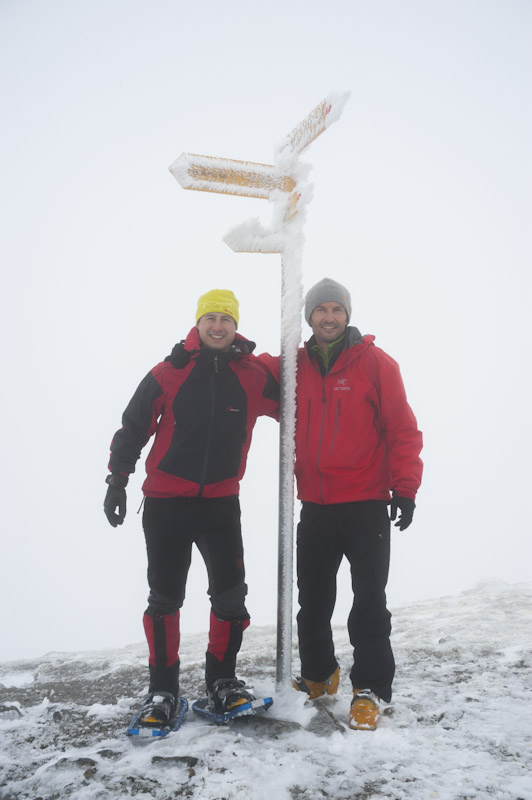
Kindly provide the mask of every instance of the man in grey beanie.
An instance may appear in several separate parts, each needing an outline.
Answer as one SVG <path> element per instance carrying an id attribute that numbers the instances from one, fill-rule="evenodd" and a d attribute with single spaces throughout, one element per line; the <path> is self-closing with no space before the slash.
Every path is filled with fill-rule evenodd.
<path id="1" fill-rule="evenodd" d="M 339 283 L 329 278 L 324 278 L 308 291 L 305 300 L 305 318 L 308 324 L 311 325 L 310 319 L 315 308 L 322 303 L 330 302 L 334 302 L 338 303 L 344 307 L 346 314 L 346 326 L 349 321 L 351 314 L 351 299 L 348 290 Z"/>
<path id="2" fill-rule="evenodd" d="M 398 364 L 373 343 L 375 336 L 362 336 L 357 328 L 348 325 L 352 311 L 349 291 L 335 280 L 324 278 L 306 293 L 305 318 L 314 334 L 298 352 L 295 474 L 302 507 L 297 534 L 297 568 L 300 610 L 297 616 L 301 672 L 293 687 L 308 694 L 310 699 L 337 692 L 340 676 L 332 639 L 331 619 L 335 604 L 337 573 L 344 554 L 350 563 L 354 598 L 347 626 L 353 650 L 353 664 L 350 674 L 353 693 L 348 724 L 356 730 L 374 730 L 379 722 L 380 701 L 390 702 L 395 664 L 390 642 L 391 616 L 387 609 L 385 589 L 388 576 L 390 549 L 390 522 L 401 512 L 396 525 L 402 531 L 411 524 L 422 473 L 422 436 L 407 400 Z M 391 501 L 390 518 L 387 508 Z"/>

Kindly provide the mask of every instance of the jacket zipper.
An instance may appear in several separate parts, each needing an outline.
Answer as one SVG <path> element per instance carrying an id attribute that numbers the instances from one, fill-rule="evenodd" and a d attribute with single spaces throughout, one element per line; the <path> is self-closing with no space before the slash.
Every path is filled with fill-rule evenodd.
<path id="1" fill-rule="evenodd" d="M 320 482 L 320 498 L 322 503 L 324 503 L 323 482 L 324 484 L 322 473 L 320 469 L 320 460 L 324 428 L 325 425 L 326 409 L 325 376 L 322 375 L 322 417 L 318 444 L 317 457 L 317 470 Z"/>
<path id="2" fill-rule="evenodd" d="M 330 449 L 333 449 L 335 442 L 338 430 L 340 413 L 341 413 L 340 408 L 340 399 L 337 400 L 337 405 L 333 435 L 331 440 Z"/>
<path id="3" fill-rule="evenodd" d="M 216 402 L 216 376 L 218 373 L 218 358 L 216 354 L 213 359 L 214 369 L 211 378 L 210 386 L 211 390 L 211 402 L 209 424 L 204 458 L 200 482 L 197 496 L 201 498 L 203 491 L 206 478 L 210 450 L 214 426 L 214 421 Z"/>
<path id="4" fill-rule="evenodd" d="M 310 397 L 308 401 L 307 416 L 307 424 L 306 441 L 306 445 L 308 449 L 309 443 L 311 424 L 311 401 Z"/>

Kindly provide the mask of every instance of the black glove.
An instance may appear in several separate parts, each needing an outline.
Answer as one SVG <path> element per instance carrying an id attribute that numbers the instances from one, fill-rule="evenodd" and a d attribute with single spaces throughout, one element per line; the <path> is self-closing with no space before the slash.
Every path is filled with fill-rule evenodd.
<path id="1" fill-rule="evenodd" d="M 110 524 L 114 527 L 122 524 L 126 515 L 126 493 L 125 488 L 128 482 L 128 476 L 120 473 L 114 473 L 107 476 L 106 481 L 108 488 L 104 501 L 104 511 Z M 118 507 L 118 513 L 115 512 Z"/>
<path id="2" fill-rule="evenodd" d="M 395 527 L 398 527 L 400 531 L 404 530 L 411 524 L 413 517 L 415 506 L 415 502 L 410 498 L 398 496 L 393 492 L 391 503 L 390 518 L 393 522 L 396 518 L 398 509 L 402 512 L 399 520 L 395 523 Z"/>

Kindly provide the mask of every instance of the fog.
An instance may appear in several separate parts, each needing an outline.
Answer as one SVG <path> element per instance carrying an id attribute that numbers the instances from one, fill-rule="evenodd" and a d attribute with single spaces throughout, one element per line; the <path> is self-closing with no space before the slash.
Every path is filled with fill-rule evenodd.
<path id="1" fill-rule="evenodd" d="M 4 621 L 0 660 L 36 657 L 50 651 L 123 646 L 143 639 L 141 618 L 146 604 L 145 552 L 139 508 L 144 470 L 142 460 L 128 486 L 128 515 L 122 528 L 111 529 L 102 511 L 109 445 L 128 400 L 142 378 L 191 329 L 198 296 L 211 288 L 232 288 L 240 302 L 240 332 L 257 343 L 257 351 L 279 352 L 281 284 L 279 255 L 234 254 L 221 239 L 233 225 L 258 215 L 268 224 L 270 209 L 265 201 L 182 190 L 167 169 L 182 151 L 272 164 L 275 145 L 331 90 L 352 91 L 342 116 L 300 159 L 312 165 L 313 200 L 308 207 L 302 270 L 305 290 L 326 275 L 348 286 L 353 300 L 352 322 L 399 362 L 410 402 L 424 435 L 425 472 L 412 527 L 393 534 L 389 607 L 466 590 L 481 580 L 495 578 L 511 583 L 531 579 L 531 527 L 527 507 L 530 479 L 530 316 L 531 109 L 531 5 L 520 1 L 427 2 L 370 0 L 265 4 L 115 0 L 24 2 L 4 0 L 0 6 L 0 77 L 3 114 L 0 139 L 3 167 L 1 186 L 2 333 L 4 449 L 2 485 L 3 526 L 1 600 Z M 256 625 L 275 623 L 277 594 L 278 425 L 263 418 L 258 422 L 241 493 L 249 610 Z M 196 553 L 182 615 L 182 633 L 207 631 L 209 609 L 204 565 Z M 335 624 L 346 621 L 351 599 L 348 570 L 341 566 Z"/>

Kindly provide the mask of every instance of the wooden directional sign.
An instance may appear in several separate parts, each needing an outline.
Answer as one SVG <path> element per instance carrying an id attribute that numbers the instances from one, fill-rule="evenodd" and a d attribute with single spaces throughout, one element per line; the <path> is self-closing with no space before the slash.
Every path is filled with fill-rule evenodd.
<path id="1" fill-rule="evenodd" d="M 182 153 L 170 167 L 170 171 L 183 188 L 195 190 L 245 196 L 271 200 L 275 191 L 290 194 L 283 220 L 285 224 L 289 223 L 298 212 L 298 203 L 301 196 L 295 179 L 290 173 L 295 170 L 298 156 L 333 122 L 337 120 L 349 95 L 345 93 L 327 98 L 312 110 L 281 142 L 276 153 L 276 166 L 259 163 L 187 153 Z M 272 244 L 271 237 L 266 231 L 269 240 L 261 246 L 256 236 L 252 243 L 248 235 L 242 247 L 230 245 L 234 250 L 248 252 L 280 252 L 278 244 Z"/>
<path id="2" fill-rule="evenodd" d="M 183 188 L 204 191 L 268 199 L 272 191 L 279 190 L 285 192 L 292 192 L 297 184 L 291 176 L 283 175 L 273 166 L 259 163 L 212 157 L 187 153 L 183 153 L 169 168 Z"/>
<path id="3" fill-rule="evenodd" d="M 302 122 L 298 124 L 286 138 L 286 144 L 281 145 L 281 151 L 288 147 L 292 153 L 300 153 L 318 137 L 328 126 L 335 118 L 329 116 L 334 106 L 327 100 L 323 100 L 319 105 L 314 108 Z"/>

